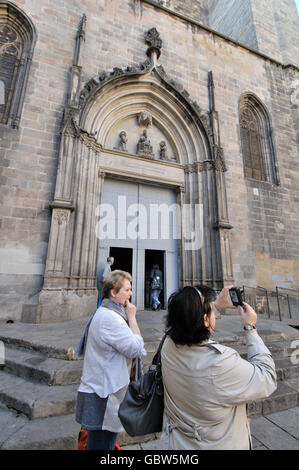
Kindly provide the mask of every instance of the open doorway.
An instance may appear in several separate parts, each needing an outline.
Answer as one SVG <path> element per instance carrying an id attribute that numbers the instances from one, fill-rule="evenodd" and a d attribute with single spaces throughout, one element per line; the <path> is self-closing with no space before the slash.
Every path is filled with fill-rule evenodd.
<path id="1" fill-rule="evenodd" d="M 164 309 L 165 307 L 165 301 L 164 297 L 165 287 L 165 268 L 164 263 L 165 255 L 165 251 L 155 250 L 145 250 L 145 275 L 144 298 L 144 303 L 145 309 L 151 309 L 151 288 L 150 273 L 154 265 L 158 265 L 163 274 L 163 288 L 160 294 L 159 299 L 161 303 L 161 308 Z"/>
<path id="2" fill-rule="evenodd" d="M 109 252 L 109 256 L 113 257 L 114 259 L 114 263 L 112 266 L 112 271 L 115 270 L 122 270 L 128 272 L 132 275 L 132 266 L 133 254 L 133 250 L 132 248 L 128 248 L 110 247 Z"/>

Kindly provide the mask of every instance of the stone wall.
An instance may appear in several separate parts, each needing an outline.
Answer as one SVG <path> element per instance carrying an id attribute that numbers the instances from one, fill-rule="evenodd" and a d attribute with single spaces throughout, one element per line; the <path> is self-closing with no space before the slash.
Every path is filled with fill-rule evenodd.
<path id="1" fill-rule="evenodd" d="M 255 0 L 209 0 L 209 26 L 213 29 L 225 35 L 278 61 L 282 61 L 285 64 L 292 63 L 299 66 L 299 53 L 297 45 L 299 40 L 299 18 L 294 0 L 271 0 L 267 1 Z"/>
<path id="2" fill-rule="evenodd" d="M 251 0 L 209 0 L 209 25 L 212 29 L 225 35 L 253 49 L 258 49 L 258 45 L 251 7 Z"/>
<path id="3" fill-rule="evenodd" d="M 292 63 L 298 66 L 299 64 L 299 53 L 298 49 L 299 37 L 299 18 L 297 9 L 294 1 L 282 0 L 274 0 L 274 16 L 276 24 L 276 28 L 281 52 L 282 61 L 286 64 Z"/>
<path id="4" fill-rule="evenodd" d="M 231 234 L 234 275 L 236 284 L 274 288 L 278 276 L 289 276 L 292 288 L 299 288 L 298 257 L 299 253 L 298 220 L 299 185 L 298 160 L 298 105 L 291 102 L 292 85 L 299 80 L 297 68 L 286 69 L 216 35 L 145 2 L 109 0 L 87 0 L 83 2 L 70 0 L 57 0 L 54 6 L 51 0 L 16 0 L 15 2 L 33 21 L 37 31 L 37 37 L 20 126 L 17 130 L 0 126 L 1 187 L 0 192 L 1 202 L 0 281 L 1 287 L 0 318 L 12 318 L 34 322 L 39 293 L 43 282 L 51 217 L 49 205 L 53 198 L 57 168 L 58 151 L 63 113 L 66 102 L 77 31 L 83 12 L 87 17 L 86 36 L 82 51 L 83 80 L 87 81 L 100 72 L 144 62 L 146 47 L 143 34 L 155 25 L 164 43 L 160 62 L 169 76 L 179 82 L 204 111 L 209 107 L 207 80 L 208 71 L 213 70 L 216 109 L 219 115 L 221 141 L 227 166 L 226 179 L 230 222 L 233 227 Z M 280 186 L 244 179 L 242 156 L 240 146 L 238 108 L 240 97 L 249 92 L 255 94 L 267 108 L 272 122 L 274 143 L 280 178 Z"/>
<path id="5" fill-rule="evenodd" d="M 268 2 L 261 2 L 258 0 L 252 0 L 252 5 L 253 19 L 255 27 L 259 51 L 269 56 L 286 64 L 291 63 L 299 66 L 299 53 L 297 45 L 299 38 L 299 19 L 294 0 L 275 0 Z"/>
<path id="6" fill-rule="evenodd" d="M 157 4 L 163 6 L 192 19 L 204 25 L 208 26 L 209 22 L 209 6 L 208 4 L 209 0 L 154 0 Z M 139 2 L 139 0 L 135 0 L 135 4 Z"/>

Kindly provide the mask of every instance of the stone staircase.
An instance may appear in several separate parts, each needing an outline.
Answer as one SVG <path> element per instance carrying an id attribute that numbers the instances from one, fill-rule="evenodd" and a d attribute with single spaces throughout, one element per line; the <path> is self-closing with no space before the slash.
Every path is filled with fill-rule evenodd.
<path id="1" fill-rule="evenodd" d="M 72 351 L 68 348 L 63 349 L 59 345 L 46 347 L 42 344 L 34 343 L 27 341 L 19 335 L 10 334 L 6 332 L 0 332 L 0 338 L 5 344 L 5 362 L 0 371 L 0 422 L 1 426 L 0 449 L 29 450 L 76 449 L 78 434 L 81 426 L 74 420 L 78 384 L 80 380 L 82 368 L 82 360 L 75 360 Z M 299 339 L 299 331 L 290 327 L 287 331 L 258 330 L 260 334 L 271 351 L 276 364 L 278 379 L 278 387 L 274 394 L 268 398 L 248 405 L 248 415 L 253 418 L 298 406 L 299 400 L 299 366 L 294 359 L 294 341 Z M 242 333 L 230 337 L 226 336 L 217 338 L 220 342 L 236 349 L 242 357 L 246 358 L 246 347 L 244 343 L 244 337 Z M 131 444 L 157 438 L 159 435 L 150 435 L 137 438 L 131 438 L 125 433 L 120 433 L 118 441 L 120 445 Z M 156 349 L 159 341 L 147 341 L 146 346 L 148 355 L 144 364 L 144 370 L 150 364 L 152 356 Z"/>

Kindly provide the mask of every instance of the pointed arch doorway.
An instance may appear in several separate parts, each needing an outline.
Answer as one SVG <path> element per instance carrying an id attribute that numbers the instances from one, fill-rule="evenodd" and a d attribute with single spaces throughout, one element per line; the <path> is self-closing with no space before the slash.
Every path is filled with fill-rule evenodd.
<path id="1" fill-rule="evenodd" d="M 98 263 L 111 248 L 122 248 L 120 234 L 112 235 L 109 247 L 97 234 L 98 225 L 101 209 L 106 202 L 113 206 L 106 183 L 118 181 L 118 187 L 125 182 L 127 188 L 117 195 L 129 197 L 131 185 L 134 191 L 149 192 L 148 205 L 155 200 L 155 195 L 160 194 L 158 203 L 169 195 L 168 208 L 172 200 L 179 209 L 178 225 L 179 235 L 176 240 L 176 250 L 162 247 L 163 238 L 158 236 L 154 247 L 148 239 L 137 238 L 139 244 L 144 242 L 143 250 L 165 251 L 165 270 L 167 274 L 166 295 L 177 286 L 202 282 L 217 288 L 232 280 L 229 237 L 224 174 L 225 168 L 220 147 L 212 143 L 208 123 L 214 116 L 212 111 L 201 118 L 202 112 L 190 99 L 188 93 L 176 87 L 167 77 L 162 67 L 151 61 L 147 61 L 139 68 L 115 69 L 111 74 L 91 79 L 80 95 L 78 108 L 70 107 L 66 115 L 62 133 L 55 196 L 52 206 L 52 221 L 43 289 L 40 295 L 38 309 L 38 321 L 61 321 L 93 313 L 97 303 L 96 279 Z M 144 271 L 145 253 L 140 258 L 144 263 L 135 261 L 140 249 L 124 245 L 132 250 L 132 275 L 141 276 L 141 287 L 136 289 L 136 304 L 144 307 Z M 139 224 L 139 232 L 152 225 Z M 120 212 L 115 220 L 119 224 L 124 213 Z M 172 265 L 167 258 L 167 253 L 172 253 L 173 260 Z M 173 275 L 173 283 L 169 283 L 169 277 Z M 110 194 L 118 194 L 112 190 Z"/>

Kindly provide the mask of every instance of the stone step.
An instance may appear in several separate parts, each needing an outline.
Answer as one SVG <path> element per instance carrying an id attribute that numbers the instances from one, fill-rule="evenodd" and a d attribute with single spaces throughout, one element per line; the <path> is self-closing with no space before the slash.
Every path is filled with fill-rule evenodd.
<path id="1" fill-rule="evenodd" d="M 273 342 L 266 344 L 271 353 L 274 360 L 286 358 L 290 357 L 294 352 L 295 348 L 292 345 L 292 341 L 275 341 L 277 342 Z M 234 349 L 239 353 L 241 357 L 247 359 L 247 346 L 244 344 L 231 344 L 228 346 Z"/>
<path id="2" fill-rule="evenodd" d="M 30 380 L 49 385 L 66 385 L 79 383 L 81 378 L 83 363 L 83 361 L 70 361 L 63 359 L 58 359 L 50 358 L 46 355 L 39 352 L 22 348 L 22 349 L 6 345 L 5 350 L 5 361 L 4 370 L 18 376 L 30 379 Z"/>
<path id="3" fill-rule="evenodd" d="M 73 414 L 51 417 L 40 419 L 30 420 L 24 416 L 12 412 L 7 410 L 0 409 L 1 432 L 0 435 L 0 450 L 77 450 L 78 435 L 80 430 L 80 424 L 76 423 Z"/>
<path id="4" fill-rule="evenodd" d="M 1 325 L 0 336 L 0 340 L 6 344 L 39 352 L 53 358 L 68 360 L 78 360 L 75 356 L 75 350 L 89 318 L 81 318 L 83 319 L 74 320 L 57 324 L 33 324 L 17 323 L 6 325 Z M 273 342 L 299 340 L 299 330 L 290 327 L 281 322 L 259 319 L 258 328 L 259 333 L 267 345 Z M 213 338 L 218 341 L 229 346 L 244 344 L 244 335 L 240 327 L 239 317 L 233 323 L 230 317 L 223 316 L 219 323 L 219 332 L 217 329 L 217 323 Z M 160 324 L 158 331 L 156 327 L 151 333 L 145 328 L 143 333 L 145 338 L 146 348 L 153 352 L 158 348 L 159 340 L 163 335 L 164 325 Z"/>
<path id="5" fill-rule="evenodd" d="M 299 378 L 294 378 L 288 381 L 278 381 L 276 391 L 269 397 L 259 401 L 253 402 L 248 404 L 247 415 L 252 418 L 253 417 L 265 416 L 265 415 L 292 408 L 298 406 L 299 402 Z"/>
<path id="6" fill-rule="evenodd" d="M 299 364 L 293 363 L 291 359 L 291 357 L 288 358 L 278 359 L 275 360 L 276 371 L 277 373 L 277 378 L 280 380 L 286 379 L 295 378 L 299 377 Z"/>
<path id="7" fill-rule="evenodd" d="M 296 328 L 284 327 L 280 322 L 276 322 L 275 327 L 277 328 L 276 330 L 272 329 L 260 328 L 258 326 L 258 332 L 263 340 L 267 345 L 273 343 L 286 341 L 291 342 L 295 340 L 299 340 L 299 330 L 295 329 Z M 229 335 L 222 332 L 217 333 L 217 332 L 213 334 L 213 339 L 214 339 L 222 344 L 233 347 L 233 344 L 238 345 L 246 344 L 245 333 L 241 330 L 233 332 Z"/>
<path id="8" fill-rule="evenodd" d="M 26 349 L 32 351 L 36 351 L 48 356 L 50 358 L 54 358 L 68 360 L 78 360 L 75 356 L 75 350 L 83 333 L 84 329 L 84 324 L 80 330 L 79 334 L 76 330 L 72 332 L 71 322 L 66 322 L 66 324 L 59 324 L 60 328 L 56 325 L 40 324 L 32 324 L 18 323 L 2 326 L 0 332 L 0 340 L 6 345 Z"/>
<path id="9" fill-rule="evenodd" d="M 78 437 L 81 425 L 76 422 L 73 414 L 66 415 L 41 419 L 30 420 L 25 416 L 0 407 L 0 420 L 1 424 L 0 443 L 0 450 L 77 450 Z M 118 434 L 117 441 L 120 446 L 136 444 L 153 440 L 161 437 L 159 433 L 136 437 L 131 437 L 124 432 Z"/>
<path id="10" fill-rule="evenodd" d="M 291 357 L 295 350 L 295 349 L 292 345 L 292 341 L 275 341 L 266 344 L 270 351 L 272 355 L 275 362 L 278 374 L 278 379 L 287 378 L 294 376 L 296 377 L 299 370 L 299 366 L 292 363 Z M 146 345 L 148 354 L 142 359 L 143 365 L 143 370 L 146 371 L 150 365 L 153 357 L 156 351 L 157 347 L 156 343 L 151 343 Z M 242 343 L 231 342 L 229 343 L 222 343 L 231 348 L 236 350 L 242 358 L 247 359 L 247 348 L 246 344 Z M 298 342 L 296 347 L 298 349 Z"/>
<path id="11" fill-rule="evenodd" d="M 8 408 L 10 408 L 25 415 L 31 419 L 36 419 L 73 413 L 75 411 L 77 395 L 78 384 L 51 387 L 45 384 L 40 384 L 32 382 L 24 378 L 18 377 L 4 371 L 0 371 L 0 402 Z"/>
<path id="12" fill-rule="evenodd" d="M 78 435 L 81 426 L 75 421 L 74 414 L 72 414 L 29 420 L 26 416 L 15 413 L 6 409 L 0 408 L 0 420 L 2 430 L 0 436 L 0 450 L 76 450 Z M 291 386 L 279 381 L 277 391 L 270 397 L 259 402 L 248 405 L 248 417 L 253 418 L 292 408 L 298 406 L 299 380 L 292 379 Z M 122 446 L 135 444 L 159 438 L 161 434 L 154 434 L 132 438 L 125 433 L 120 433 L 118 437 L 118 443 Z"/>

